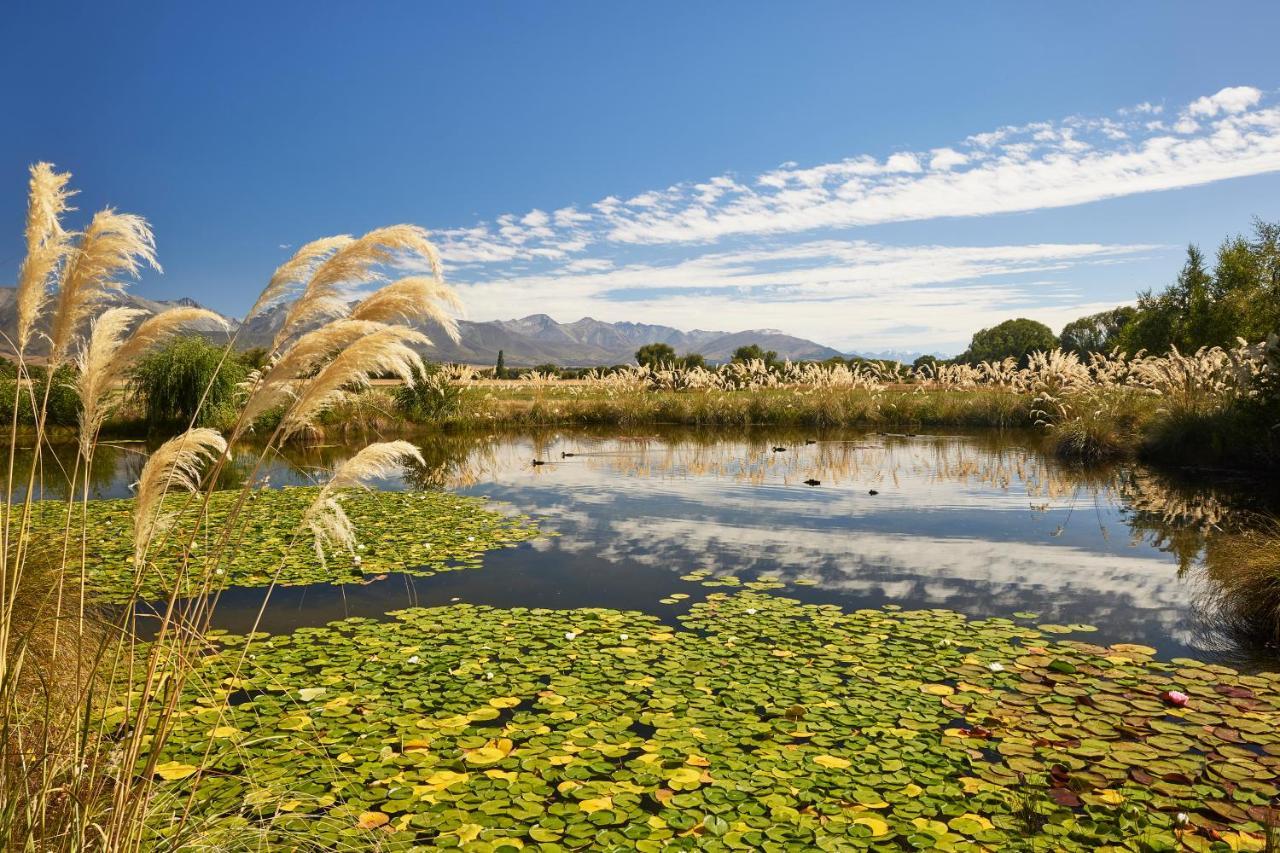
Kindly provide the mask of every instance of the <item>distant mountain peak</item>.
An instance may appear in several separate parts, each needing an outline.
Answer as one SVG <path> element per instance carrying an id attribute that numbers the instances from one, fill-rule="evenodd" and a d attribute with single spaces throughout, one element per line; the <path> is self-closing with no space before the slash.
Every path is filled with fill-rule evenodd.
<path id="1" fill-rule="evenodd" d="M 508 367 L 525 367 L 548 363 L 573 367 L 604 366 L 634 362 L 635 351 L 647 344 L 666 343 L 680 355 L 697 353 L 714 363 L 729 361 L 735 349 L 755 343 L 791 360 L 820 360 L 841 355 L 835 349 L 773 329 L 760 329 L 737 332 L 698 330 L 685 331 L 673 327 L 627 321 L 612 323 L 585 316 L 571 323 L 561 323 L 543 312 L 519 318 L 479 322 L 459 321 L 460 340 L 455 344 L 435 326 L 424 329 L 435 344 L 424 352 L 432 360 L 477 364 L 493 364 L 501 350 Z M 286 314 L 285 306 L 274 306 L 243 322 L 227 317 L 227 323 L 236 334 L 236 345 L 242 349 L 269 346 Z M 102 302 L 102 309 L 123 305 L 155 313 L 175 306 L 204 307 L 189 297 L 159 302 L 127 293 L 112 296 Z M 12 288 L 0 288 L 0 330 L 12 331 L 16 321 Z M 215 323 L 198 324 L 192 331 L 225 341 L 227 333 Z"/>

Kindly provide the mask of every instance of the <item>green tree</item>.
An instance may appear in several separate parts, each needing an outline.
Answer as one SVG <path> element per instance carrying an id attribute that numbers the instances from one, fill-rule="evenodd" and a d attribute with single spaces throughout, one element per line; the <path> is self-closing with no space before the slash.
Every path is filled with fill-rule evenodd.
<path id="1" fill-rule="evenodd" d="M 936 366 L 940 361 L 937 357 L 929 354 L 925 354 L 918 357 L 913 361 L 911 366 L 914 370 L 918 371 L 927 366 Z"/>
<path id="2" fill-rule="evenodd" d="M 1229 342 L 1220 340 L 1225 331 L 1215 315 L 1219 313 L 1214 297 L 1214 278 L 1205 268 L 1203 252 L 1192 244 L 1187 250 L 1186 259 L 1174 283 L 1158 294 L 1148 290 L 1139 294 L 1136 315 L 1119 335 L 1120 347 L 1131 354 L 1141 350 L 1162 354 L 1175 345 L 1182 351 L 1190 351 L 1207 344 Z"/>
<path id="3" fill-rule="evenodd" d="M 1210 291 L 1214 301 L 1215 315 L 1214 331 L 1216 344 L 1230 345 L 1237 336 L 1252 341 L 1262 340 L 1280 328 L 1280 223 L 1267 223 L 1255 218 L 1252 239 L 1238 235 L 1223 242 L 1218 251 Z"/>
<path id="4" fill-rule="evenodd" d="M 1094 352 L 1108 353 L 1119 345 L 1121 334 L 1137 315 L 1137 309 L 1131 306 L 1121 306 L 1116 308 L 1079 318 L 1067 324 L 1059 337 L 1059 344 L 1062 349 L 1075 352 L 1082 357 Z"/>
<path id="5" fill-rule="evenodd" d="M 636 360 L 639 365 L 652 368 L 674 365 L 677 360 L 676 351 L 667 343 L 651 343 L 642 346 L 638 349 L 635 355 Z"/>
<path id="6" fill-rule="evenodd" d="M 700 353 L 687 353 L 681 359 L 682 366 L 687 370 L 695 368 L 706 368 L 706 361 L 704 356 Z"/>
<path id="7" fill-rule="evenodd" d="M 971 363 L 986 361 L 997 361 L 1012 357 L 1025 366 L 1029 354 L 1036 351 L 1046 351 L 1054 349 L 1058 344 L 1058 338 L 1047 325 L 1025 318 L 1018 318 L 1005 321 L 993 327 L 981 330 L 973 335 L 970 346 L 961 358 Z"/>
<path id="8" fill-rule="evenodd" d="M 777 356 L 777 352 L 772 350 L 765 350 L 758 344 L 755 343 L 738 347 L 732 355 L 732 361 L 742 363 L 754 360 L 762 360 L 768 368 L 772 368 L 780 366 Z"/>
<path id="9" fill-rule="evenodd" d="M 1213 278 L 1205 267 L 1203 254 L 1198 247 L 1190 245 L 1187 252 L 1187 259 L 1173 288 L 1174 297 L 1182 311 L 1182 321 L 1176 327 L 1176 339 L 1187 349 L 1193 349 L 1216 342 L 1220 336 L 1220 330 L 1216 327 L 1212 294 Z"/>
<path id="10" fill-rule="evenodd" d="M 254 347 L 243 351 L 238 356 L 243 365 L 250 370 L 262 369 L 266 365 L 270 352 L 266 347 Z"/>
<path id="11" fill-rule="evenodd" d="M 497 358 L 494 370 L 494 378 L 500 380 L 508 378 L 505 363 L 504 352 L 501 348 L 497 354 Z"/>
<path id="12" fill-rule="evenodd" d="M 20 424 L 35 425 L 37 411 L 47 395 L 48 399 L 45 417 L 47 425 L 69 426 L 77 424 L 80 410 L 80 400 L 76 386 L 77 374 L 72 366 L 65 364 L 58 367 L 50 380 L 47 368 L 40 366 L 30 366 L 27 371 L 29 378 L 15 395 L 15 390 L 18 382 L 16 366 L 5 359 L 0 359 L 3 364 L 0 374 L 0 421 L 12 420 L 15 396 L 18 402 L 18 417 Z"/>
<path id="13" fill-rule="evenodd" d="M 200 337 L 181 338 L 140 360 L 130 377 L 129 390 L 141 403 L 148 426 L 152 428 L 185 424 L 198 412 L 197 424 L 223 426 L 230 420 L 237 386 L 247 374 L 247 368 L 239 358 L 227 355 L 224 349 Z"/>

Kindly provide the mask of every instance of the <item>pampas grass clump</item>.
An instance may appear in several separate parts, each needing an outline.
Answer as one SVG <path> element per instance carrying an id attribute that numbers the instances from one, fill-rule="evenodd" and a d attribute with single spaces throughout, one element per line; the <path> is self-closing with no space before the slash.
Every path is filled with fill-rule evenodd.
<path id="1" fill-rule="evenodd" d="M 194 548 L 200 517 L 232 447 L 267 410 L 283 409 L 283 416 L 267 438 L 245 483 L 253 483 L 265 459 L 289 436 L 313 428 L 318 418 L 387 371 L 411 383 L 423 366 L 416 349 L 430 341 L 407 324 L 427 320 L 456 336 L 457 297 L 442 281 L 440 261 L 424 230 L 408 224 L 376 229 L 358 238 L 338 235 L 308 243 L 275 271 L 252 308 L 251 316 L 296 295 L 263 367 L 242 384 L 229 435 L 196 424 L 235 341 L 229 339 L 186 431 L 155 449 L 141 469 L 133 515 L 134 572 L 151 571 L 147 553 L 161 542 L 181 550 L 181 577 L 171 578 L 169 599 L 155 604 L 154 637 L 143 645 L 135 632 L 137 601 L 121 608 L 110 631 L 97 632 L 84 583 L 87 531 L 82 527 L 102 424 L 122 403 L 121 387 L 141 360 L 196 323 L 224 323 L 214 312 L 181 306 L 155 315 L 122 306 L 93 314 L 145 266 L 159 269 L 151 229 L 143 218 L 105 209 L 80 234 L 64 228 L 70 176 L 42 163 L 32 167 L 26 230 L 27 254 L 19 270 L 17 358 L 11 437 L 17 433 L 19 394 L 29 395 L 39 447 L 45 439 L 48 393 L 39 398 L 17 380 L 29 375 L 26 355 L 38 329 L 47 326 L 52 363 L 73 362 L 80 402 L 78 458 L 69 476 L 62 541 L 33 541 L 30 524 L 38 464 L 16 475 L 12 440 L 0 544 L 0 732 L 23 734 L 20 767 L 0 778 L 0 848 L 49 850 L 138 850 L 162 842 L 167 848 L 200 843 L 201 823 L 190 812 L 191 803 L 159 798 L 153 779 L 181 690 L 199 660 L 217 596 L 180 597 L 184 588 L 215 592 L 226 561 L 233 559 L 250 487 L 246 484 L 211 547 Z M 405 441 L 368 446 L 334 471 L 307 512 L 307 528 L 323 561 L 326 549 L 351 549 L 358 533 L 341 508 L 341 494 L 389 473 L 403 460 L 422 462 L 421 453 Z M 31 672 L 73 672 L 76 689 L 44 692 L 45 706 L 30 708 Z M 106 731 L 102 698 L 124 702 L 124 722 Z M 188 528 L 165 505 L 169 494 L 197 510 Z M 391 280 L 390 266 L 417 263 L 430 273 Z M 32 624 L 53 625 L 49 642 L 33 642 Z M 353 288 L 379 284 L 353 307 L 346 301 Z M 32 581 L 43 593 L 32 603 Z"/>

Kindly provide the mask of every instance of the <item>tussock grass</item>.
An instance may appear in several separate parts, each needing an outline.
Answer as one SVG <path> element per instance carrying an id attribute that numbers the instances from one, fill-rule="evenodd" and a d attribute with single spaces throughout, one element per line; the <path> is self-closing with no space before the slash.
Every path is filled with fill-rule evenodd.
<path id="1" fill-rule="evenodd" d="M 108 309 L 82 330 L 97 301 L 144 265 L 158 266 L 150 228 L 141 217 L 102 210 L 81 234 L 64 229 L 69 176 L 41 163 L 32 169 L 26 233 L 28 254 L 20 269 L 8 464 L 0 534 L 0 734 L 5 751 L 0 778 L 0 849 L 135 850 L 154 845 L 161 836 L 169 848 L 203 843 L 191 800 L 167 798 L 156 786 L 157 761 L 180 710 L 177 699 L 205 650 L 203 638 L 217 603 L 216 580 L 240 546 L 248 484 L 240 490 L 216 541 L 195 549 L 196 530 L 235 444 L 258 428 L 267 431 L 246 484 L 287 436 L 317 429 L 333 409 L 357 402 L 374 377 L 390 371 L 411 384 L 424 368 L 416 347 L 430 342 L 407 323 L 435 319 L 450 333 L 457 299 L 441 278 L 439 260 L 424 231 L 408 224 L 379 228 L 358 238 L 328 238 L 308 244 L 276 272 L 253 308 L 255 312 L 299 292 L 264 366 L 242 383 L 228 436 L 196 425 L 204 409 L 219 402 L 212 391 L 229 364 L 234 341 L 230 339 L 200 387 L 187 388 L 193 398 L 187 429 L 155 450 L 141 468 L 134 514 L 133 597 L 108 624 L 97 619 L 84 586 L 87 536 L 84 519 L 103 428 L 120 416 L 127 399 L 120 389 L 140 361 L 193 323 L 219 319 L 203 309 L 175 308 L 153 316 L 128 308 Z M 49 394 L 31 381 L 29 345 L 41 323 L 48 323 L 53 362 L 72 361 L 79 401 L 77 459 L 70 471 L 45 472 L 37 449 L 49 444 Z M 351 548 L 355 533 L 336 496 L 406 460 L 422 462 L 412 444 L 394 442 L 367 447 L 342 466 L 317 496 L 298 535 L 313 538 L 318 552 Z M 157 569 L 147 556 L 161 543 L 180 548 L 181 558 L 147 643 L 138 640 L 134 615 L 143 578 Z M 43 494 L 47 476 L 67 504 L 61 537 L 32 534 L 33 500 Z M 386 282 L 386 273 L 400 261 L 425 262 L 434 275 Z M 16 441 L 21 420 L 31 421 L 34 462 L 22 461 Z M 351 287 L 380 283 L 353 313 L 345 298 Z M 168 493 L 193 514 L 162 511 Z M 106 706 L 123 722 L 107 726 Z M 193 588 L 203 594 L 183 599 L 180 590 Z M 196 518 L 182 528 L 176 518 Z"/>
<path id="2" fill-rule="evenodd" d="M 1206 609 L 1213 614 L 1215 626 L 1239 646 L 1258 648 L 1280 648 L 1280 524 L 1264 520 L 1248 529 L 1220 532 L 1206 538 L 1203 560 L 1208 581 L 1204 594 Z"/>

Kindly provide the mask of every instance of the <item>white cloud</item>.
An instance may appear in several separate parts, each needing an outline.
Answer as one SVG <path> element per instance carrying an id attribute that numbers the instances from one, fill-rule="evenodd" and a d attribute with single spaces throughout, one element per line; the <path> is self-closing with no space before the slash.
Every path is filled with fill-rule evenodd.
<path id="1" fill-rule="evenodd" d="M 922 167 L 918 158 L 914 153 L 896 153 L 888 158 L 885 165 L 885 172 L 903 172 L 914 173 L 922 171 Z"/>
<path id="2" fill-rule="evenodd" d="M 1147 249 L 1129 246 L 890 247 L 853 239 L 857 228 L 888 223 L 1045 210 L 1280 171 L 1280 108 L 1258 89 L 1239 85 L 1196 100 L 1179 109 L 1146 102 L 1103 117 L 1072 117 L 1007 126 L 920 151 L 860 153 L 826 163 L 786 163 L 758 175 L 721 174 L 697 181 L 560 207 L 549 214 L 540 208 L 437 234 L 451 278 L 466 285 L 474 314 L 547 312 L 562 319 L 592 316 L 732 330 L 767 325 L 823 341 L 881 347 L 962 344 L 974 329 L 1019 312 L 1056 326 L 1101 304 L 1048 284 L 1082 265 L 1125 261 Z"/>
<path id="3" fill-rule="evenodd" d="M 934 170 L 948 170 L 969 163 L 969 157 L 949 147 L 934 149 L 931 153 L 930 168 Z"/>
<path id="4" fill-rule="evenodd" d="M 804 167 L 790 162 L 747 181 L 725 174 L 707 180 L 639 193 L 625 201 L 610 195 L 581 212 L 576 207 L 559 210 L 549 221 L 557 230 L 572 231 L 575 245 L 699 243 L 737 235 L 794 233 L 944 217 L 968 217 L 1070 206 L 1128 195 L 1179 188 L 1280 170 L 1280 108 L 1265 105 L 1262 91 L 1239 85 L 1193 101 L 1171 127 L 1149 119 L 1163 108 L 1147 102 L 1103 118 L 1068 117 L 1056 122 L 1040 121 L 972 135 L 960 143 L 923 152 L 897 151 L 882 160 L 866 154 Z M 548 215 L 536 210 L 518 219 L 503 216 L 463 243 L 463 258 L 503 257 L 503 251 L 485 251 L 469 244 L 477 240 L 504 243 L 514 256 L 537 257 L 534 247 L 547 240 L 563 253 L 564 239 L 548 233 Z"/>
<path id="5" fill-rule="evenodd" d="M 1191 103 L 1188 108 L 1189 114 L 1196 116 L 1213 117 L 1220 113 L 1233 114 L 1241 112 L 1255 105 L 1261 100 L 1263 93 L 1257 88 L 1246 86 L 1226 87 L 1213 95 L 1201 97 Z"/>
<path id="6" fill-rule="evenodd" d="M 1051 276 L 1094 265 L 1132 261 L 1159 247 L 1144 245 L 1052 244 L 990 246 L 890 246 L 864 241 L 818 240 L 794 244 L 703 253 L 669 263 L 608 264 L 580 258 L 542 272 L 481 279 L 459 287 L 466 304 L 488 310 L 476 320 L 543 312 L 567 321 L 586 315 L 609 321 L 625 320 L 732 331 L 767 326 L 840 347 L 962 348 L 973 331 L 1015 315 L 1032 317 L 1057 328 L 1076 317 L 1115 305 L 1086 299 Z"/>
<path id="7" fill-rule="evenodd" d="M 734 235 L 793 233 L 822 228 L 842 228 L 952 216 L 977 216 L 1069 206 L 1139 193 L 1173 189 L 1280 170 L 1280 108 L 1237 112 L 1203 124 L 1185 116 L 1175 127 L 1180 137 L 1141 127 L 1127 128 L 1090 122 L 1010 129 L 974 143 L 966 153 L 972 161 L 968 168 L 887 174 L 889 165 L 919 164 L 914 156 L 894 155 L 879 170 L 861 160 L 769 173 L 751 194 L 728 194 L 715 205 L 705 205 L 688 196 L 651 210 L 615 210 L 601 223 L 607 240 L 624 243 L 651 244 L 710 241 Z"/>
<path id="8" fill-rule="evenodd" d="M 534 208 L 521 219 L 522 224 L 532 227 L 543 227 L 549 224 L 551 220 L 549 215 L 543 211 Z"/>

